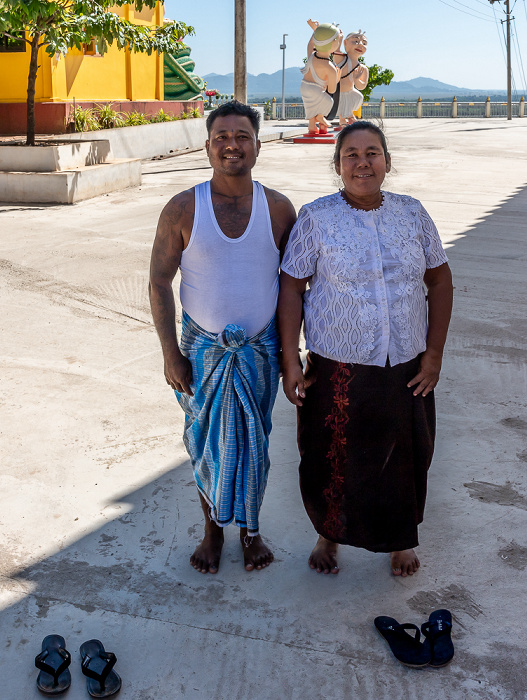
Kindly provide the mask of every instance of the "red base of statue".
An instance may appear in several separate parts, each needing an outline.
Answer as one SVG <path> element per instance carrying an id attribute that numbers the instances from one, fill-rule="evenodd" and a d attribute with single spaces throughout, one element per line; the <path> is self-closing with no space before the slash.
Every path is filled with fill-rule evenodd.
<path id="1" fill-rule="evenodd" d="M 334 130 L 330 130 L 321 133 L 318 129 L 313 132 L 309 131 L 302 136 L 293 138 L 293 143 L 326 143 L 332 144 L 336 143 L 336 139 Z"/>

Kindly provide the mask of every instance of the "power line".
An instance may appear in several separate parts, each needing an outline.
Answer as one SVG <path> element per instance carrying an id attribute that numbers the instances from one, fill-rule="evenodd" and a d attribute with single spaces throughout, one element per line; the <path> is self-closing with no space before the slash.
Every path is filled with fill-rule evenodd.
<path id="1" fill-rule="evenodd" d="M 479 16 L 466 11 L 467 10 L 462 10 L 455 6 L 451 5 L 443 0 L 437 0 L 440 2 L 451 8 L 463 13 L 484 21 L 492 22 L 493 20 L 489 18 L 490 19 L 484 18 Z"/>
<path id="2" fill-rule="evenodd" d="M 500 33 L 500 22 L 497 17 L 494 5 L 492 5 L 492 8 L 494 13 L 494 17 L 501 47 L 504 60 L 506 63 L 506 54 L 504 42 L 504 37 L 502 37 L 503 31 L 503 25 L 501 25 L 501 29 L 502 31 Z"/>
<path id="3" fill-rule="evenodd" d="M 514 38 L 516 43 L 515 47 L 515 51 L 518 64 L 521 71 L 521 74 L 523 78 L 523 89 L 527 94 L 527 84 L 525 72 L 522 58 L 521 51 L 517 35 L 517 26 L 515 23 L 515 27 Z"/>
<path id="4" fill-rule="evenodd" d="M 467 5 L 459 0 L 450 0 L 455 3 L 469 9 L 473 12 L 475 12 L 481 15 L 487 19 L 490 19 L 488 14 L 484 13 L 479 10 L 475 9 L 471 6 Z M 459 8 L 454 8 L 457 9 Z"/>

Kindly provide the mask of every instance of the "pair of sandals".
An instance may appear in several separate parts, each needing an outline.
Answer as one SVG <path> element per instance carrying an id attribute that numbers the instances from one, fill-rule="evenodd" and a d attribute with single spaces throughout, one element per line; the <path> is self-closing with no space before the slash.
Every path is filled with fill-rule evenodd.
<path id="1" fill-rule="evenodd" d="M 451 638 L 452 618 L 451 612 L 443 608 L 430 613 L 428 622 L 423 623 L 420 628 L 410 623 L 399 624 L 394 618 L 383 616 L 375 618 L 374 623 L 377 630 L 387 642 L 396 659 L 405 665 L 414 668 L 420 668 L 428 666 L 438 668 L 444 666 L 450 662 L 454 655 L 454 646 Z M 424 636 L 424 641 L 420 642 L 421 632 Z M 409 631 L 415 631 L 413 636 Z"/>
<path id="2" fill-rule="evenodd" d="M 71 686 L 71 676 L 69 668 L 71 661 L 71 654 L 66 650 L 64 637 L 57 635 L 49 635 L 42 641 L 42 651 L 35 657 L 35 665 L 40 671 L 37 680 L 37 687 L 43 694 L 51 696 L 58 695 L 65 692 Z M 99 640 L 93 639 L 83 643 L 80 648 L 82 663 L 82 672 L 87 678 L 87 689 L 90 695 L 95 698 L 106 698 L 115 694 L 121 689 L 121 678 L 113 669 L 117 659 L 115 654 L 105 651 L 103 644 Z"/>

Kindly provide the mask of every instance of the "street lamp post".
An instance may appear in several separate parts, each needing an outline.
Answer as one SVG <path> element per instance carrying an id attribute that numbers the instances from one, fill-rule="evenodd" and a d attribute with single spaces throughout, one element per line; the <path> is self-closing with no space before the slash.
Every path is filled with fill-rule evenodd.
<path id="1" fill-rule="evenodd" d="M 510 0 L 504 0 L 506 9 L 507 38 L 507 48 L 506 46 L 507 54 L 507 119 L 512 120 L 512 78 L 511 55 L 511 31 L 510 26 L 512 17 L 511 19 Z M 488 0 L 492 4 L 502 0 Z M 502 24 L 503 20 L 501 20 Z"/>
<path id="2" fill-rule="evenodd" d="M 283 58 L 282 81 L 282 108 L 281 119 L 285 121 L 285 51 L 286 49 L 285 38 L 289 34 L 283 34 L 283 41 L 279 48 L 283 51 Z"/>

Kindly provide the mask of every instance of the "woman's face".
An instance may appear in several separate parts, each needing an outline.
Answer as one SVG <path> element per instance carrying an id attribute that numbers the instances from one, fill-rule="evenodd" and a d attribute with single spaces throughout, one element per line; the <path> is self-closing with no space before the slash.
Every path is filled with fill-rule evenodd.
<path id="1" fill-rule="evenodd" d="M 335 164 L 336 172 L 342 179 L 346 193 L 359 201 L 379 193 L 386 174 L 391 170 L 390 156 L 385 157 L 381 141 L 377 134 L 369 130 L 364 129 L 353 132 L 345 136 L 341 146 L 339 162 Z"/>

